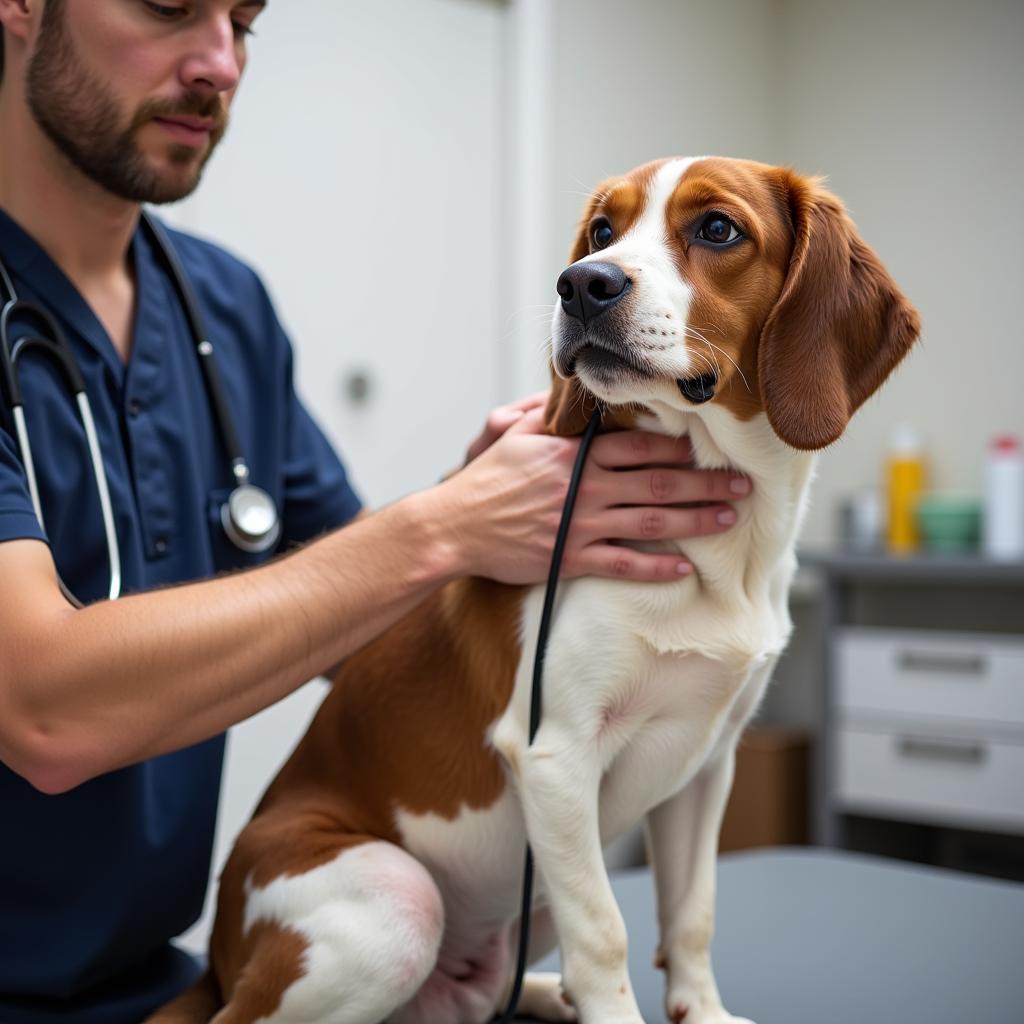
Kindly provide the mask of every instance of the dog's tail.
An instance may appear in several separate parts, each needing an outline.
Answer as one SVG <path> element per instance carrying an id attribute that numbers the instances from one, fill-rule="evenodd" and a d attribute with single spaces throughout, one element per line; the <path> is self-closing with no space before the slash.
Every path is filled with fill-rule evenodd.
<path id="1" fill-rule="evenodd" d="M 222 1006 L 220 991 L 212 972 L 208 970 L 193 986 L 149 1017 L 143 1024 L 208 1024 Z"/>

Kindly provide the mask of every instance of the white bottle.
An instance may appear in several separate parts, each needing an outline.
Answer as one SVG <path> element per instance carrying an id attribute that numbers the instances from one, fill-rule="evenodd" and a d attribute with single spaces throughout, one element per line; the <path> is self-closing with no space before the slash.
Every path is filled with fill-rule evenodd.
<path id="1" fill-rule="evenodd" d="M 985 555 L 993 559 L 1008 560 L 1024 558 L 1024 456 L 1019 439 L 1012 435 L 1002 435 L 993 439 L 989 449 L 985 472 L 985 494 L 982 542 Z"/>

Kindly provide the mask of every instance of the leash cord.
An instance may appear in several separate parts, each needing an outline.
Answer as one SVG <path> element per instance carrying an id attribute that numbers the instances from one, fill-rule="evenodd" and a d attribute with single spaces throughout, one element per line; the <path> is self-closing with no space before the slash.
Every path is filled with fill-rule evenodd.
<path id="1" fill-rule="evenodd" d="M 558 581 L 570 524 L 587 455 L 601 418 L 600 410 L 596 409 L 582 436 L 563 507 L 563 511 L 553 550 L 538 633 L 531 693 L 528 741 L 532 743 L 540 724 L 542 705 L 542 686 L 544 663 Z M 514 1019 L 526 971 L 529 942 L 529 926 L 532 907 L 532 888 L 534 869 L 532 852 L 528 843 L 525 856 L 517 963 L 514 984 L 505 1010 L 493 1024 L 510 1024 Z"/>

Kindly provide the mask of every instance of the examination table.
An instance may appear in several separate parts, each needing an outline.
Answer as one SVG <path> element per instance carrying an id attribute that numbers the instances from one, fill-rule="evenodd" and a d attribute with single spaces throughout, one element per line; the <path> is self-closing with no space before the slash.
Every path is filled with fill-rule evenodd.
<path id="1" fill-rule="evenodd" d="M 719 860 L 715 941 L 712 950 L 716 978 L 727 1010 L 761 1024 L 1024 1024 L 1024 885 L 862 855 L 815 848 L 783 848 L 724 855 Z M 664 977 L 652 964 L 657 935 L 654 889 L 649 870 L 614 873 L 613 886 L 628 929 L 631 976 L 646 1024 L 664 1023 Z M 557 970 L 557 954 L 538 964 L 537 969 Z"/>

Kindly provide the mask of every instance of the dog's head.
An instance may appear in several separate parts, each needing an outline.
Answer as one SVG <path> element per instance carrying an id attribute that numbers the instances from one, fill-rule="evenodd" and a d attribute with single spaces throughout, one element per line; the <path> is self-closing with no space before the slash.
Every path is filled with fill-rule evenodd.
<path id="1" fill-rule="evenodd" d="M 588 201 L 568 267 L 558 279 L 551 354 L 555 381 L 547 412 L 548 429 L 561 434 L 580 433 L 596 401 L 625 409 L 660 405 L 690 413 L 721 405 L 744 421 L 764 412 L 778 437 L 796 449 L 819 449 L 838 439 L 852 415 L 901 360 L 919 334 L 919 318 L 870 248 L 862 241 L 841 203 L 816 181 L 782 168 L 728 158 L 660 160 L 602 184 Z"/>

